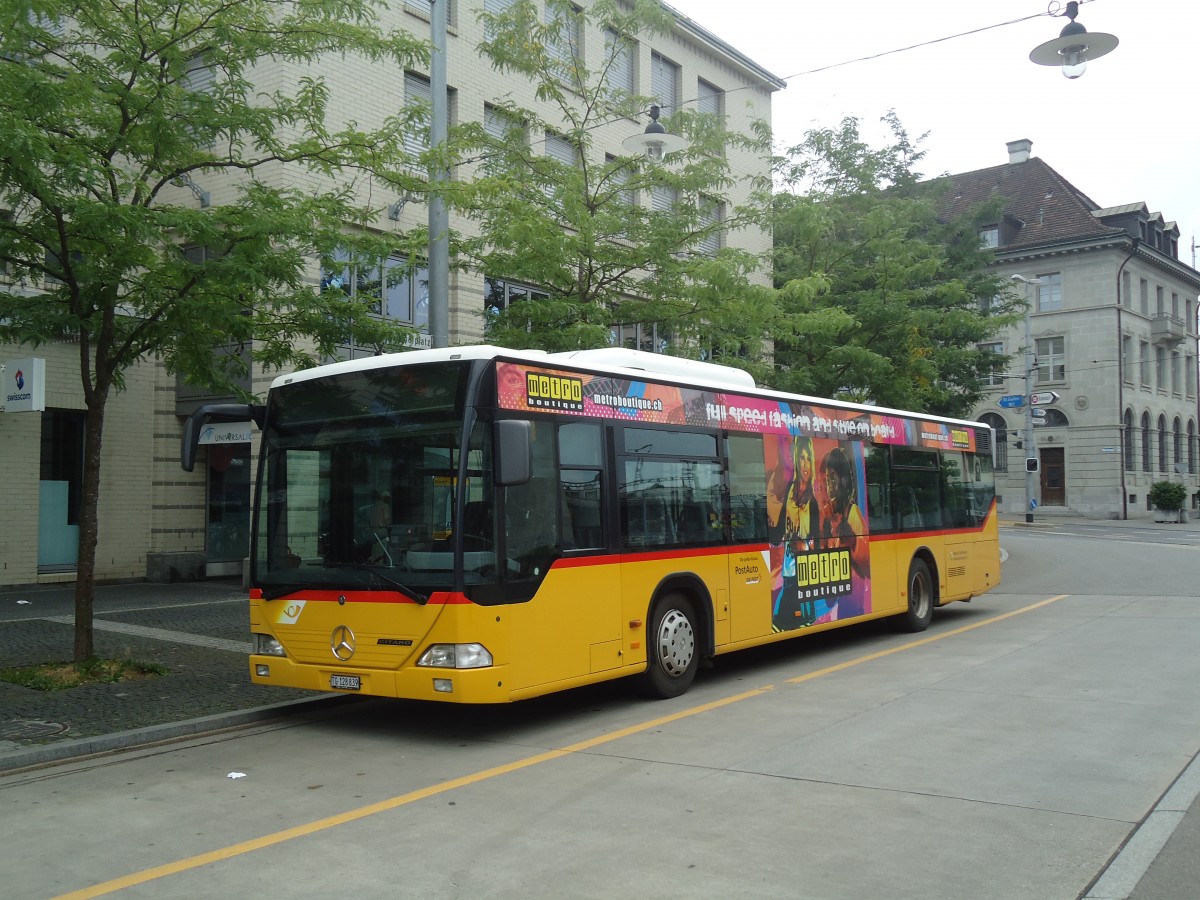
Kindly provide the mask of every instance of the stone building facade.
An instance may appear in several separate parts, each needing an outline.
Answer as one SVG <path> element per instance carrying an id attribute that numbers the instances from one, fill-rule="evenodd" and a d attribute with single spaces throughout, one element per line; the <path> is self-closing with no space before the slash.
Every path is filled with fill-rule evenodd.
<path id="1" fill-rule="evenodd" d="M 1026 511 L 1026 459 L 1038 460 L 1032 498 L 1046 512 L 1062 508 L 1101 518 L 1150 518 L 1153 514 L 1147 494 L 1154 481 L 1169 480 L 1186 485 L 1190 511 L 1200 506 L 1197 307 L 1200 273 L 1179 258 L 1180 227 L 1140 202 L 1103 209 L 1053 168 L 1031 154 L 1030 140 L 1010 142 L 1007 164 L 951 176 L 947 210 L 951 216 L 997 194 L 1005 199 L 1002 218 L 982 229 L 980 238 L 995 251 L 995 265 L 1019 297 L 1030 298 L 1028 318 L 994 340 L 987 348 L 1010 357 L 1005 373 L 992 378 L 988 395 L 973 413 L 998 431 L 998 492 L 1003 513 L 1018 514 Z M 1043 402 L 1031 408 L 1013 404 L 1032 392 Z M 1033 377 L 1027 387 L 1023 379 L 1028 346 Z M 1025 436 L 1031 418 L 1033 443 Z"/>

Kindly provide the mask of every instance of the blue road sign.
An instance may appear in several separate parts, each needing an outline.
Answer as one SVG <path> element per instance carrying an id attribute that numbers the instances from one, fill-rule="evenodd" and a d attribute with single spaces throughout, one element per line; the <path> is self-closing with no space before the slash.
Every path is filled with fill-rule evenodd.
<path id="1" fill-rule="evenodd" d="M 998 405 L 1003 408 L 1018 408 L 1024 406 L 1025 402 L 1025 395 L 1004 395 L 998 400 Z"/>

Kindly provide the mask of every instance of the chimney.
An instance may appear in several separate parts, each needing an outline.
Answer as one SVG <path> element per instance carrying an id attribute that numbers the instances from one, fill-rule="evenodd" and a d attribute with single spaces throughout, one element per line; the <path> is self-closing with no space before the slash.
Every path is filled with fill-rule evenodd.
<path id="1" fill-rule="evenodd" d="M 1032 141 L 1027 138 L 1006 143 L 1009 155 L 1009 164 L 1023 163 L 1029 159 L 1031 154 Z"/>

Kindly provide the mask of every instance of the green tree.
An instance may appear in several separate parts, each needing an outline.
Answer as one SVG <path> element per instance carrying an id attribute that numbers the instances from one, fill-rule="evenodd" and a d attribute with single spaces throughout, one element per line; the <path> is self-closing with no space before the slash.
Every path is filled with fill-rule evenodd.
<path id="1" fill-rule="evenodd" d="M 656 325 L 672 334 L 672 353 L 732 353 L 744 346 L 759 350 L 772 291 L 752 278 L 767 262 L 737 248 L 716 247 L 718 234 L 765 223 L 767 178 L 753 185 L 752 201 L 738 205 L 728 201 L 735 179 L 726 153 L 736 150 L 768 155 L 766 125 L 749 136 L 730 133 L 718 117 L 685 105 L 662 120 L 670 132 L 685 136 L 691 145 L 656 166 L 630 156 L 606 157 L 594 146 L 595 129 L 610 122 L 641 118 L 656 100 L 613 88 L 611 75 L 639 36 L 666 33 L 673 17 L 653 0 L 628 4 L 602 0 L 581 11 L 565 0 L 549 0 L 545 16 L 540 5 L 523 0 L 502 13 L 481 15 L 489 36 L 479 49 L 499 72 L 524 76 L 532 83 L 545 114 L 496 98 L 491 128 L 466 129 L 457 136 L 457 153 L 478 158 L 477 177 L 456 185 L 450 201 L 478 225 L 478 238 L 465 242 L 463 252 L 484 275 L 535 284 L 544 297 L 486 313 L 487 339 L 501 345 L 560 350 L 606 346 L 613 323 Z M 574 37 L 585 19 L 608 36 L 599 66 L 593 70 L 583 65 Z"/>
<path id="2" fill-rule="evenodd" d="M 775 278 L 781 294 L 773 329 L 777 388 L 805 393 L 872 401 L 881 405 L 952 415 L 966 414 L 982 394 L 984 378 L 1006 361 L 977 347 L 1018 315 L 1018 303 L 989 270 L 991 254 L 980 246 L 978 226 L 997 217 L 1000 199 L 962 219 L 941 221 L 937 208 L 949 185 L 944 180 L 923 181 L 915 168 L 924 156 L 920 139 L 912 141 L 893 112 L 882 119 L 891 130 L 892 143 L 876 150 L 861 138 L 858 119 L 846 118 L 837 129 L 815 129 L 778 161 L 777 176 L 787 189 L 774 196 Z"/>
<path id="3" fill-rule="evenodd" d="M 270 367 L 310 365 L 348 337 L 383 346 L 399 345 L 405 334 L 372 318 L 369 307 L 338 292 L 319 293 L 310 274 L 315 256 L 330 257 L 337 247 L 368 257 L 385 252 L 379 240 L 347 227 L 373 220 L 355 176 L 383 177 L 403 185 L 398 154 L 407 119 L 401 115 L 368 132 L 327 116 L 330 94 L 319 75 L 321 60 L 331 53 L 403 66 L 422 59 L 426 50 L 405 33 L 387 33 L 378 25 L 373 0 L 307 0 L 295 4 L 260 0 L 149 0 L 133 3 L 9 0 L 0 16 L 0 261 L 21 288 L 0 291 L 0 340 L 34 346 L 66 336 L 77 338 L 86 417 L 76 594 L 75 659 L 93 654 L 92 608 L 102 441 L 106 405 L 131 367 L 154 358 L 198 385 L 229 389 L 246 367 L 244 354 L 213 352 L 218 347 L 253 348 L 254 359 Z M 256 66 L 288 64 L 296 81 L 278 89 L 256 83 Z M 202 187 L 224 186 L 223 203 L 203 209 Z M 274 176 L 271 184 L 257 177 L 265 169 Z"/>

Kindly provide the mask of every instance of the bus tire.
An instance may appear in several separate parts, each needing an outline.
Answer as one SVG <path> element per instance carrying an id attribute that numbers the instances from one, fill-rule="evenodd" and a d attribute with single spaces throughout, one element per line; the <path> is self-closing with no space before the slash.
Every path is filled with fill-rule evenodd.
<path id="1" fill-rule="evenodd" d="M 682 592 L 671 592 L 658 599 L 652 607 L 647 633 L 647 667 L 641 678 L 641 687 L 646 695 L 660 699 L 667 699 L 679 696 L 686 692 L 694 680 L 699 665 L 700 655 L 698 643 L 699 634 L 693 603 Z"/>
<path id="2" fill-rule="evenodd" d="M 927 564 L 921 558 L 914 558 L 910 565 L 907 583 L 907 594 L 908 606 L 905 612 L 896 617 L 895 622 L 898 629 L 907 632 L 923 632 L 931 622 L 935 603 L 935 593 L 931 574 Z"/>

